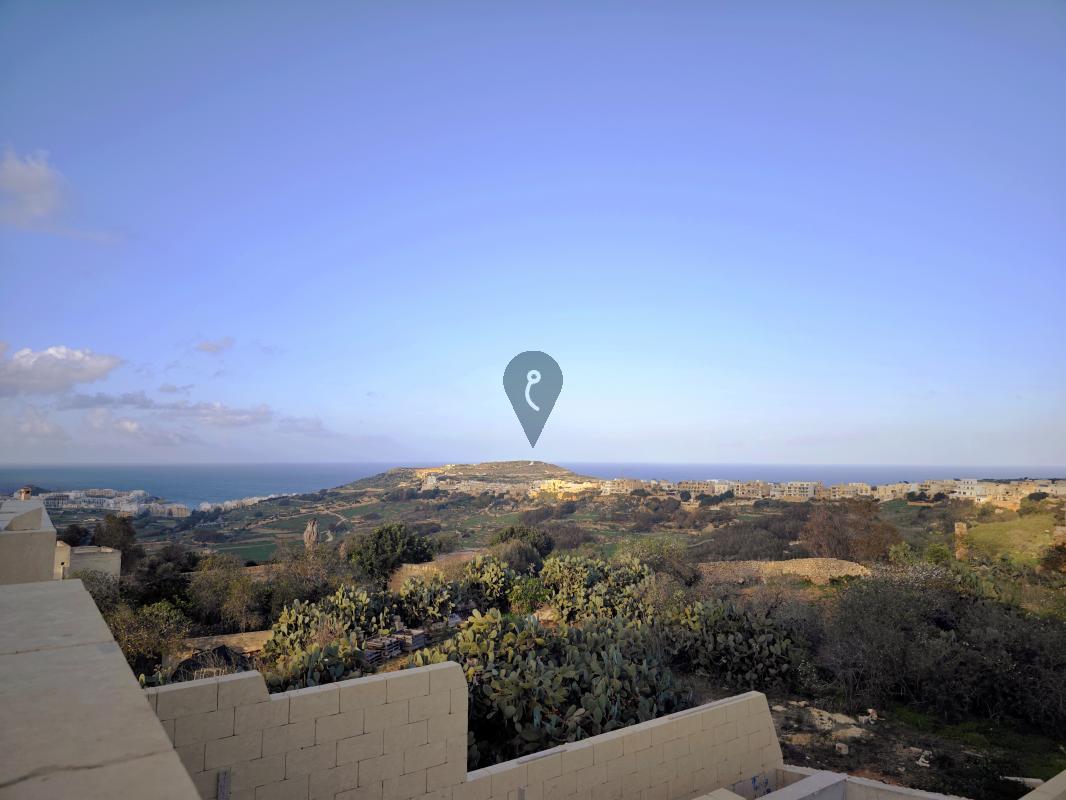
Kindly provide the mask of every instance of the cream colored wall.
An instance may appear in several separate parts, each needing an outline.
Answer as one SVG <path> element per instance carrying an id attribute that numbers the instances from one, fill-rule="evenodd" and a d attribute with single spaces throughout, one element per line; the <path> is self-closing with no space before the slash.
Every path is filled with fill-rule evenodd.
<path id="1" fill-rule="evenodd" d="M 1021 800 L 1066 800 L 1066 771 L 1063 771 L 1053 778 L 1043 784 L 1024 796 Z"/>
<path id="2" fill-rule="evenodd" d="M 0 505 L 0 585 L 5 585 L 49 581 L 53 578 L 56 532 L 40 500 L 4 500 Z"/>
<path id="3" fill-rule="evenodd" d="M 112 548 L 87 546 L 73 548 L 70 556 L 71 560 L 67 572 L 68 576 L 80 571 L 98 571 L 113 577 L 119 577 L 121 573 L 121 551 Z"/>
<path id="4" fill-rule="evenodd" d="M 270 695 L 259 672 L 248 672 L 146 690 L 148 697 L 203 798 L 216 798 L 219 772 L 228 770 L 232 800 L 281 798 L 358 800 L 431 796 L 450 797 L 451 789 L 466 778 L 467 687 L 459 665 L 448 663 Z"/>
<path id="5" fill-rule="evenodd" d="M 751 777 L 773 775 L 782 762 L 766 699 L 761 693 L 749 693 L 467 774 L 467 686 L 461 667 L 450 662 L 268 696 L 263 678 L 255 671 L 149 689 L 146 693 L 204 799 L 216 798 L 219 772 L 228 770 L 232 800 L 282 798 L 352 800 L 435 798 L 442 800 L 515 800 L 521 788 L 527 800 L 634 798 L 638 800 L 669 800 L 694 797 L 724 786 L 749 785 Z"/>

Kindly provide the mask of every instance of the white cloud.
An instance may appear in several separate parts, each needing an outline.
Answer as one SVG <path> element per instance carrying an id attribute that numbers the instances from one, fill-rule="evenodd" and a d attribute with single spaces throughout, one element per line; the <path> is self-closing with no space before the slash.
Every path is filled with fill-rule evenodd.
<path id="1" fill-rule="evenodd" d="M 237 408 L 216 402 L 204 402 L 192 403 L 182 402 L 162 405 L 158 407 L 177 416 L 187 417 L 202 423 L 219 427 L 241 427 L 268 423 L 274 418 L 274 411 L 267 405 L 263 404 L 247 408 Z"/>
<path id="2" fill-rule="evenodd" d="M 202 340 L 195 345 L 195 349 L 201 352 L 212 354 L 217 354 L 229 349 L 235 344 L 235 340 L 231 337 L 227 336 L 214 340 Z"/>
<path id="3" fill-rule="evenodd" d="M 21 394 L 50 394 L 68 390 L 77 384 L 87 383 L 102 379 L 122 363 L 122 359 L 114 356 L 60 346 L 50 347 L 42 351 L 35 351 L 25 348 L 15 352 L 10 359 L 3 358 L 7 345 L 0 342 L 0 397 Z"/>
<path id="4" fill-rule="evenodd" d="M 142 391 L 114 395 L 102 393 L 90 394 L 75 394 L 60 400 L 59 406 L 60 410 L 82 409 L 132 408 L 152 412 L 165 419 L 189 419 L 200 423 L 218 427 L 242 427 L 269 423 L 275 418 L 274 412 L 266 403 L 244 408 L 234 407 L 218 402 L 190 402 L 185 400 L 161 402 L 150 398 Z"/>
<path id="5" fill-rule="evenodd" d="M 64 183 L 61 174 L 50 166 L 47 153 L 42 151 L 22 157 L 7 148 L 0 163 L 0 222 L 20 228 L 29 229 L 46 225 L 56 217 L 64 205 Z"/>
<path id="6" fill-rule="evenodd" d="M 154 446 L 172 446 L 199 441 L 194 437 L 183 432 L 145 426 L 142 422 L 128 418 L 118 418 L 111 423 L 111 430 L 121 436 Z"/>
<path id="7" fill-rule="evenodd" d="M 164 383 L 157 388 L 159 392 L 167 394 L 174 394 L 185 393 L 194 388 L 194 384 L 178 385 L 170 383 Z"/>
<path id="8" fill-rule="evenodd" d="M 333 432 L 326 428 L 318 417 L 290 417 L 278 418 L 277 428 L 279 432 L 312 436 L 334 436 Z"/>
<path id="9" fill-rule="evenodd" d="M 50 164 L 48 154 L 42 150 L 22 157 L 8 147 L 0 161 L 0 224 L 28 231 L 35 231 L 104 244 L 116 242 L 116 236 L 112 233 L 69 226 L 64 219 L 64 211 L 68 203 L 68 189 L 62 174 Z"/>
<path id="10" fill-rule="evenodd" d="M 17 422 L 17 431 L 22 438 L 38 441 L 65 441 L 70 438 L 66 431 L 60 426 L 48 419 L 47 415 L 35 408 L 29 408 Z"/>

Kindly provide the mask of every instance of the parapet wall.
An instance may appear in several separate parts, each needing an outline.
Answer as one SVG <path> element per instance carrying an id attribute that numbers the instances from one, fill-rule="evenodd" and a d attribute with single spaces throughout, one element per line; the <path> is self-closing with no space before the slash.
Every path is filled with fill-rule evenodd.
<path id="1" fill-rule="evenodd" d="M 675 800 L 696 797 L 720 787 L 766 784 L 783 762 L 765 697 L 755 691 L 473 772 L 467 773 L 468 694 L 465 677 L 459 665 L 451 662 L 270 695 L 261 675 L 254 671 L 148 689 L 147 696 L 203 798 L 218 798 L 220 784 L 231 800 L 283 798 L 349 800 L 436 798 L 443 800 L 516 800 L 520 788 L 526 800 L 633 798 L 637 800 Z"/>
<path id="2" fill-rule="evenodd" d="M 760 579 L 783 576 L 796 576 L 810 581 L 816 584 L 826 584 L 836 578 L 848 576 L 865 577 L 870 575 L 870 569 L 855 562 L 832 558 L 801 558 L 775 561 L 735 561 L 703 562 L 698 565 L 701 572 L 705 577 L 714 582 L 737 582 L 743 580 Z"/>

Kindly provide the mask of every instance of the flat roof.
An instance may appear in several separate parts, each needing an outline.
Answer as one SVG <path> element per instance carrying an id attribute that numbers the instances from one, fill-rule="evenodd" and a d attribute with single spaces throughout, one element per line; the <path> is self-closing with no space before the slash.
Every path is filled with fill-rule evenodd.
<path id="1" fill-rule="evenodd" d="M 87 590 L 78 579 L 0 586 L 0 744 L 0 795 L 24 798 L 78 797 L 88 800 L 122 797 L 151 797 L 166 800 L 193 800 L 199 795 Z"/>

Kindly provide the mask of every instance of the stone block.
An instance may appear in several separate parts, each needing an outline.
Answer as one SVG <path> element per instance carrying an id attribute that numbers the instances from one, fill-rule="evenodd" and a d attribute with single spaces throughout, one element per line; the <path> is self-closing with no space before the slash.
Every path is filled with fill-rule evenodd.
<path id="1" fill-rule="evenodd" d="M 467 771 L 465 761 L 461 763 L 449 760 L 444 763 L 428 768 L 426 772 L 427 778 L 427 787 L 425 791 L 429 792 L 448 787 L 456 786 L 464 782 L 467 776 Z"/>
<path id="2" fill-rule="evenodd" d="M 468 712 L 469 702 L 469 689 L 465 687 L 450 690 L 451 704 L 450 712 L 455 714 L 457 713 L 466 716 Z"/>
<path id="3" fill-rule="evenodd" d="M 491 797 L 505 797 L 510 791 L 515 790 L 527 783 L 527 773 L 525 765 L 503 765 L 491 767 L 487 770 L 491 776 Z"/>
<path id="4" fill-rule="evenodd" d="M 411 698 L 424 696 L 430 694 L 430 672 L 425 669 L 412 669 L 388 674 L 386 682 L 386 702 L 390 704 L 410 700 Z"/>
<path id="5" fill-rule="evenodd" d="M 409 705 L 407 701 L 369 707 L 364 710 L 364 729 L 367 733 L 408 724 L 409 720 Z"/>
<path id="6" fill-rule="evenodd" d="M 265 702 L 252 705 L 236 707 L 235 712 L 235 720 L 234 733 L 239 734 L 257 730 L 282 726 L 288 724 L 290 711 L 289 704 L 289 698 L 287 694 L 273 695 Z"/>
<path id="7" fill-rule="evenodd" d="M 296 779 L 277 782 L 258 787 L 255 791 L 255 800 L 308 800 L 309 780 L 304 776 Z"/>
<path id="8" fill-rule="evenodd" d="M 356 762 L 383 755 L 383 731 L 377 731 L 371 733 L 339 740 L 337 746 L 337 763 L 341 765 L 351 762 Z"/>
<path id="9" fill-rule="evenodd" d="M 453 714 L 435 717 L 428 720 L 428 736 L 430 740 L 445 739 L 457 736 L 467 736 L 468 720 L 465 715 Z"/>
<path id="10" fill-rule="evenodd" d="M 607 782 L 607 772 L 605 764 L 594 764 L 594 765 L 578 770 L 576 774 L 577 788 L 579 791 L 587 789 L 591 789 L 595 785 Z"/>
<path id="11" fill-rule="evenodd" d="M 628 756 L 651 746 L 651 732 L 643 727 L 639 730 L 626 731 L 622 737 L 623 747 L 623 755 Z"/>
<path id="12" fill-rule="evenodd" d="M 315 742 L 317 744 L 349 738 L 363 734 L 364 711 L 359 709 L 316 719 Z"/>
<path id="13" fill-rule="evenodd" d="M 491 796 L 491 776 L 486 774 L 471 780 L 469 780 L 453 788 L 452 796 L 454 800 L 488 800 Z M 554 796 L 563 797 L 569 792 L 561 792 Z"/>
<path id="14" fill-rule="evenodd" d="M 302 722 L 264 729 L 261 733 L 263 756 L 285 753 L 295 749 L 312 746 L 315 742 L 315 720 L 307 720 Z"/>
<path id="15" fill-rule="evenodd" d="M 203 800 L 213 800 L 217 795 L 217 778 L 219 770 L 213 768 L 212 770 L 191 774 L 190 776 L 199 796 Z"/>
<path id="16" fill-rule="evenodd" d="M 562 772 L 558 777 L 545 780 L 543 784 L 545 796 L 550 798 L 559 797 L 568 797 L 577 791 L 577 783 L 576 772 Z"/>
<path id="17" fill-rule="evenodd" d="M 562 773 L 562 760 L 561 753 L 556 752 L 526 761 L 527 779 L 529 783 L 542 783 L 558 776 Z"/>
<path id="18" fill-rule="evenodd" d="M 383 675 L 376 675 L 342 682 L 337 684 L 340 695 L 340 710 L 344 712 L 359 709 L 364 709 L 386 703 L 386 685 L 387 677 Z"/>
<path id="19" fill-rule="evenodd" d="M 332 800 L 337 793 L 357 788 L 358 784 L 358 762 L 353 762 L 310 774 L 309 793 L 309 800 Z"/>
<path id="20" fill-rule="evenodd" d="M 256 731 L 208 742 L 206 746 L 205 757 L 205 768 L 209 770 L 218 767 L 231 765 L 260 758 L 263 754 L 262 749 L 263 733 Z"/>
<path id="21" fill-rule="evenodd" d="M 425 794 L 427 785 L 426 770 L 420 770 L 383 780 L 383 797 L 392 800 L 409 800 L 413 798 L 420 797 Z"/>
<path id="22" fill-rule="evenodd" d="M 458 688 L 467 689 L 467 684 L 464 671 L 459 664 L 450 661 L 419 668 L 430 676 L 430 691 L 434 693 Z"/>
<path id="23" fill-rule="evenodd" d="M 174 720 L 175 726 L 174 743 L 177 748 L 194 743 L 225 738 L 234 735 L 234 708 L 225 708 L 214 711 L 179 717 Z"/>
<path id="24" fill-rule="evenodd" d="M 267 702 L 269 695 L 263 678 L 260 673 L 248 671 L 236 673 L 218 678 L 218 709 Z"/>
<path id="25" fill-rule="evenodd" d="M 450 713 L 451 703 L 451 691 L 442 691 L 418 697 L 411 698 L 409 705 L 409 722 L 416 722 L 434 717 L 445 716 Z"/>
<path id="26" fill-rule="evenodd" d="M 230 785 L 233 790 L 253 790 L 258 787 L 272 783 L 281 782 L 285 777 L 285 759 L 283 754 L 277 754 L 236 764 L 230 767 Z"/>
<path id="27" fill-rule="evenodd" d="M 623 755 L 623 735 L 619 732 L 610 732 L 593 738 L 588 744 L 593 745 L 594 757 L 594 764 L 604 764 Z"/>
<path id="28" fill-rule="evenodd" d="M 336 760 L 337 746 L 335 741 L 327 743 L 290 751 L 285 754 L 285 776 L 287 780 L 329 769 L 337 765 Z"/>
<path id="29" fill-rule="evenodd" d="M 383 800 L 383 787 L 381 782 L 378 783 L 338 793 L 335 800 Z"/>
<path id="30" fill-rule="evenodd" d="M 560 753 L 561 759 L 561 769 L 563 773 L 574 772 L 592 766 L 594 762 L 594 753 L 593 748 L 583 743 L 570 745 Z"/>
<path id="31" fill-rule="evenodd" d="M 310 687 L 289 692 L 290 700 L 290 710 L 289 723 L 295 723 L 327 716 L 339 713 L 339 690 L 333 683 L 323 686 Z"/>
<path id="32" fill-rule="evenodd" d="M 214 678 L 167 685 L 158 688 L 156 713 L 160 720 L 165 720 L 217 710 L 217 684 Z"/>
<path id="33" fill-rule="evenodd" d="M 381 782 L 389 778 L 397 777 L 403 773 L 403 753 L 391 753 L 359 761 L 359 786 L 365 786 Z"/>
<path id="34" fill-rule="evenodd" d="M 423 721 L 387 728 L 383 732 L 384 753 L 401 752 L 419 746 L 424 745 L 429 741 L 428 730 L 428 721 Z M 443 736 L 440 741 L 443 745 Z"/>
<path id="35" fill-rule="evenodd" d="M 186 769 L 190 774 L 203 772 L 205 768 L 205 744 L 200 742 L 180 747 L 175 747 L 175 750 Z"/>
<path id="36" fill-rule="evenodd" d="M 423 770 L 446 762 L 447 758 L 446 740 L 436 740 L 423 745 L 406 748 L 404 752 L 404 774 Z"/>

